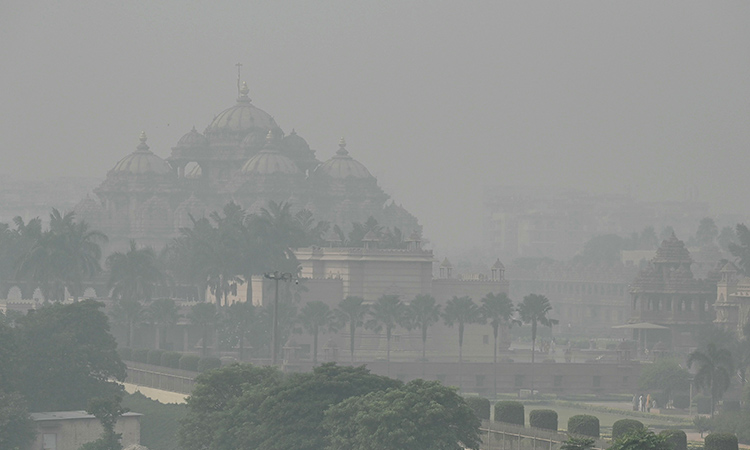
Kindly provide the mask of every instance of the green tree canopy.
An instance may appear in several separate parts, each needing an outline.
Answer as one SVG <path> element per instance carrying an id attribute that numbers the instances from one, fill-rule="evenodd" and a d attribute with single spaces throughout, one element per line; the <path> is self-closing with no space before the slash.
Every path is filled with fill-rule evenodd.
<path id="1" fill-rule="evenodd" d="M 609 450 L 671 450 L 671 446 L 666 435 L 659 435 L 645 428 L 637 430 L 634 430 L 621 436 L 615 440 Z"/>
<path id="2" fill-rule="evenodd" d="M 687 363 L 689 369 L 694 363 L 699 366 L 694 378 L 694 380 L 697 386 L 709 392 L 712 400 L 711 407 L 711 415 L 713 418 L 715 404 L 723 395 L 728 390 L 734 370 L 734 365 L 731 352 L 724 348 L 717 348 L 715 344 L 709 343 L 705 351 L 695 350 L 689 355 Z"/>
<path id="3" fill-rule="evenodd" d="M 447 450 L 478 449 L 481 442 L 479 431 L 480 421 L 454 389 L 442 386 L 439 382 L 420 380 L 414 380 L 403 386 L 348 399 L 330 408 L 326 413 L 324 427 L 328 432 L 327 450 L 371 450 L 394 449 L 429 450 Z"/>
<path id="4" fill-rule="evenodd" d="M 343 326 L 348 324 L 350 341 L 350 353 L 352 364 L 355 360 L 355 336 L 357 328 L 364 325 L 365 318 L 369 312 L 369 306 L 365 304 L 363 297 L 352 296 L 348 296 L 340 302 L 334 312 L 340 325 Z"/>
<path id="5" fill-rule="evenodd" d="M 642 370 L 638 382 L 640 391 L 662 391 L 664 394 L 664 401 L 668 401 L 673 391 L 683 391 L 689 389 L 689 373 L 685 368 L 681 367 L 676 360 L 667 358 L 660 358 L 652 364 L 645 365 Z"/>

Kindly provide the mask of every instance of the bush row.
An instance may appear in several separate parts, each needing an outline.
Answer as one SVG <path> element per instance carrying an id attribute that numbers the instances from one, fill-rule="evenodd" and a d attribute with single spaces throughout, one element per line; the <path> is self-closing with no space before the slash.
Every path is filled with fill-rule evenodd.
<path id="1" fill-rule="evenodd" d="M 144 363 L 166 367 L 199 372 L 204 372 L 221 366 L 221 361 L 217 356 L 201 357 L 197 355 L 187 354 L 183 354 L 179 352 L 149 349 L 133 349 L 122 347 L 118 349 L 118 353 L 121 359 L 131 361 Z"/>

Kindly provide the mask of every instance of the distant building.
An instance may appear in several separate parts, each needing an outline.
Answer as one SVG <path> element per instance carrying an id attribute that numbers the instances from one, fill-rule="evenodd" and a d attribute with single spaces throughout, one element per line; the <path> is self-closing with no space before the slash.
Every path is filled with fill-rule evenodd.
<path id="1" fill-rule="evenodd" d="M 103 429 L 99 420 L 95 417 L 83 411 L 64 411 L 62 412 L 50 412 L 30 413 L 31 417 L 37 426 L 37 438 L 28 450 L 79 450 L 82 445 L 96 440 L 102 436 Z M 142 414 L 131 412 L 127 412 L 117 419 L 114 432 L 122 434 L 121 443 L 124 447 L 140 443 L 140 420 Z"/>
<path id="2" fill-rule="evenodd" d="M 660 342 L 675 351 L 687 353 L 696 347 L 695 335 L 700 328 L 712 322 L 715 317 L 713 306 L 716 298 L 716 282 L 715 277 L 704 280 L 696 279 L 691 271 L 692 259 L 689 252 L 682 241 L 673 234 L 670 238 L 663 241 L 649 265 L 640 271 L 630 288 L 632 314 L 628 324 L 633 329 L 634 337 L 639 343 L 639 350 L 643 351 Z"/>
<path id="3" fill-rule="evenodd" d="M 734 333 L 740 338 L 743 334 L 743 328 L 750 320 L 750 278 L 740 274 L 738 269 L 733 263 L 729 262 L 724 265 L 720 272 L 720 279 L 717 284 L 716 302 L 714 306 L 716 313 L 715 323 L 725 329 Z"/>
<path id="4" fill-rule="evenodd" d="M 219 210 L 230 201 L 235 201 L 252 213 L 257 213 L 271 201 L 290 203 L 295 210 L 309 209 L 316 218 L 348 230 L 353 222 L 365 222 L 371 215 L 384 227 L 398 227 L 406 237 L 419 229 L 417 219 L 402 207 L 390 201 L 366 167 L 351 156 L 343 137 L 335 154 L 324 162 L 319 161 L 305 140 L 295 132 L 285 134 L 271 115 L 253 105 L 248 95 L 249 89 L 243 84 L 236 104 L 219 113 L 201 134 L 194 127 L 177 142 L 168 158 L 163 159 L 152 152 L 143 132 L 136 150 L 119 161 L 107 174 L 105 181 L 75 207 L 76 214 L 109 236 L 112 247 L 121 249 L 131 237 L 144 244 L 160 247 L 176 236 L 180 228 L 192 225 L 190 217 L 199 218 Z"/>

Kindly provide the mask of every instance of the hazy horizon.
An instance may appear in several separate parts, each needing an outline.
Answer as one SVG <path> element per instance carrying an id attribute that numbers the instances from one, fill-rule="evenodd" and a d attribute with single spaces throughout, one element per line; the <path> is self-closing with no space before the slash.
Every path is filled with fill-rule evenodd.
<path id="1" fill-rule="evenodd" d="M 214 116 L 235 103 L 238 61 L 255 105 L 272 115 L 287 134 L 295 129 L 324 161 L 332 156 L 342 135 L 352 156 L 366 165 L 389 196 L 420 218 L 426 236 L 443 248 L 466 248 L 480 242 L 482 186 L 497 184 L 558 186 L 600 193 L 629 193 L 640 200 L 684 199 L 686 191 L 711 204 L 713 214 L 738 210 L 750 185 L 743 169 L 750 136 L 750 4 L 723 2 L 523 3 L 379 2 L 255 2 L 247 4 L 166 1 L 158 3 L 78 2 L 65 3 L 8 1 L 0 9 L 0 35 L 7 44 L 2 49 L 0 143 L 3 147 L 0 172 L 27 179 L 61 175 L 103 178 L 115 163 L 135 149 L 141 129 L 147 133 L 152 151 L 165 159 L 179 138 L 194 126 L 201 132 Z"/>

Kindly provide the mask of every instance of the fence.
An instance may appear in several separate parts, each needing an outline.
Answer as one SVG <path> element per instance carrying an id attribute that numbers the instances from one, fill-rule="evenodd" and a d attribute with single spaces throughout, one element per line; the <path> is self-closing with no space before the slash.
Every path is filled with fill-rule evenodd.
<path id="1" fill-rule="evenodd" d="M 568 439 L 568 435 L 554 431 L 533 427 L 527 427 L 506 423 L 483 420 L 481 428 L 483 444 L 481 448 L 484 450 L 559 450 L 562 443 Z M 604 449 L 609 446 L 605 440 L 595 438 L 594 449 Z"/>
<path id="2" fill-rule="evenodd" d="M 191 394 L 195 382 L 194 379 L 200 373 L 185 370 L 169 368 L 149 364 L 127 361 L 127 375 L 126 382 L 138 385 L 174 392 L 185 394 Z"/>

